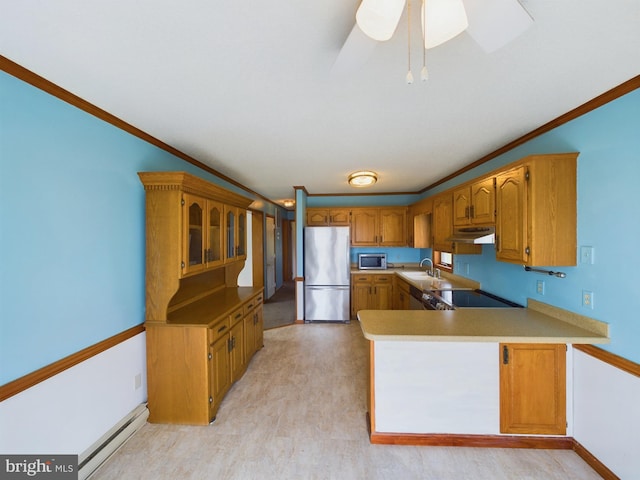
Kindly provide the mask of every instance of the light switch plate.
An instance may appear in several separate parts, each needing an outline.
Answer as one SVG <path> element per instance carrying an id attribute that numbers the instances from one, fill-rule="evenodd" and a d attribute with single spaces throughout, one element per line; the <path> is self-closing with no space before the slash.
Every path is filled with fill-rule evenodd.
<path id="1" fill-rule="evenodd" d="M 580 262 L 583 264 L 594 264 L 594 248 L 590 246 L 581 246 L 580 251 Z"/>
<path id="2" fill-rule="evenodd" d="M 545 282 L 542 280 L 537 280 L 536 287 L 536 292 L 541 295 L 544 295 L 545 293 Z"/>

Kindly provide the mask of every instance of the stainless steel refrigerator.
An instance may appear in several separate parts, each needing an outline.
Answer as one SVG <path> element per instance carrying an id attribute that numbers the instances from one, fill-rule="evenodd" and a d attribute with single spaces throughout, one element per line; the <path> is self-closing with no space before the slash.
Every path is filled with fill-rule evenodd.
<path id="1" fill-rule="evenodd" d="M 305 313 L 305 322 L 350 322 L 350 227 L 304 227 L 304 271 L 305 293 L 304 297 Z"/>

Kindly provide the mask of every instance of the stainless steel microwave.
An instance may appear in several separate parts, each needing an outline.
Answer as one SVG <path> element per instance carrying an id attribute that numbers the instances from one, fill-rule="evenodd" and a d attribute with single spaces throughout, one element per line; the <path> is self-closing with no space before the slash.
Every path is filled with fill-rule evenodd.
<path id="1" fill-rule="evenodd" d="M 384 253 L 366 253 L 362 254 L 358 254 L 358 269 L 365 270 L 382 270 L 387 269 L 387 255 Z"/>

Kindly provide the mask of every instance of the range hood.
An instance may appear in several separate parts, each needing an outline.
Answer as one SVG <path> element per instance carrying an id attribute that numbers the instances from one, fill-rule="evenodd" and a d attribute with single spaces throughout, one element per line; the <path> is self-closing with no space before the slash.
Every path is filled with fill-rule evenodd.
<path id="1" fill-rule="evenodd" d="M 486 226 L 482 227 L 478 226 L 473 226 L 471 227 L 455 227 L 452 236 L 446 239 L 447 241 L 471 244 L 495 244 L 495 226 Z"/>

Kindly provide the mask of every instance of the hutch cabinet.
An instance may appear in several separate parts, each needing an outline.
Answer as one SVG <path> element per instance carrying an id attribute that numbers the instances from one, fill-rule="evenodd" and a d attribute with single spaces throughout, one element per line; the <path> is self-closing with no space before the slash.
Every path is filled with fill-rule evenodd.
<path id="1" fill-rule="evenodd" d="M 183 172 L 139 172 L 146 194 L 146 307 L 145 316 L 149 418 L 149 422 L 206 425 L 214 419 L 221 402 L 231 385 L 243 375 L 252 356 L 262 345 L 262 287 L 237 287 L 237 276 L 245 264 L 247 245 L 247 208 L 252 200 Z M 245 321 L 250 312 L 255 321 Z"/>

